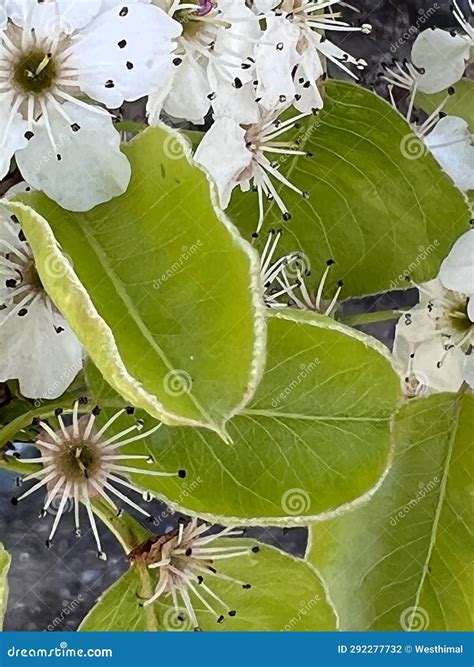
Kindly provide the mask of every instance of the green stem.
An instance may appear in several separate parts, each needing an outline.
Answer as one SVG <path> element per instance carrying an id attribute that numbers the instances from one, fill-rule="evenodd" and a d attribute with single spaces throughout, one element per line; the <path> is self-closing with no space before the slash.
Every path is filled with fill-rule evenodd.
<path id="1" fill-rule="evenodd" d="M 401 313 L 397 310 L 388 310 L 384 311 L 381 311 L 357 314 L 344 317 L 343 315 L 340 319 L 341 322 L 349 326 L 356 326 L 366 324 L 376 323 L 399 318 Z"/>
<path id="2" fill-rule="evenodd" d="M 134 566 L 136 568 L 139 575 L 142 586 L 142 593 L 144 597 L 149 598 L 153 595 L 153 589 L 148 569 L 145 563 L 137 559 Z M 154 610 L 154 605 L 152 604 L 143 608 L 147 630 L 151 632 L 158 632 L 158 626 Z"/>

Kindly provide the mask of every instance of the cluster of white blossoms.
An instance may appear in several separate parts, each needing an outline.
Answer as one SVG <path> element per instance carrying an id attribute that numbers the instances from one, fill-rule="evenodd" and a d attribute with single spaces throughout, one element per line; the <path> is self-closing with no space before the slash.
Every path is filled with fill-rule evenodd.
<path id="1" fill-rule="evenodd" d="M 443 263 L 437 278 L 427 283 L 418 286 L 420 298 L 419 304 L 401 317 L 396 329 L 393 355 L 402 378 L 402 388 L 408 396 L 416 396 L 445 391 L 457 392 L 465 382 L 474 389 L 474 355 L 471 350 L 474 343 L 474 230 L 470 230 L 460 237 Z"/>
<path id="2" fill-rule="evenodd" d="M 457 94 L 455 85 L 463 77 L 474 46 L 474 30 L 460 8 L 457 0 L 453 0 L 452 8 L 453 18 L 458 26 L 457 30 L 447 31 L 437 28 L 428 29 L 421 32 L 414 42 L 411 53 L 411 62 L 407 61 L 399 62 L 394 59 L 391 66 L 385 66 L 381 76 L 388 84 L 393 106 L 397 108 L 393 95 L 393 88 L 397 87 L 409 92 L 407 116 L 420 143 L 418 150 L 413 146 L 413 157 L 421 156 L 424 152 L 421 147 L 428 149 L 460 190 L 467 192 L 474 189 L 474 149 L 471 132 L 467 122 L 462 118 L 452 115 L 448 115 L 443 111 L 450 97 Z M 432 94 L 446 91 L 445 97 L 429 117 L 421 122 L 414 112 L 418 93 Z"/>
<path id="3" fill-rule="evenodd" d="M 253 178 L 263 194 L 274 197 L 274 189 L 263 174 L 276 175 L 261 158 L 260 135 L 278 115 L 282 104 L 293 105 L 304 113 L 323 107 L 317 83 L 324 73 L 325 59 L 338 63 L 346 72 L 365 66 L 323 38 L 323 30 L 369 30 L 369 26 L 353 27 L 340 20 L 333 8 L 337 0 L 286 0 L 270 3 L 254 2 L 251 8 L 242 0 L 133 0 L 127 3 L 114 0 L 0 0 L 0 179 L 10 171 L 13 157 L 25 181 L 68 209 L 83 212 L 126 191 L 130 178 L 130 164 L 120 149 L 120 133 L 114 125 L 113 111 L 126 102 L 148 96 L 147 110 L 151 126 L 158 121 L 163 112 L 174 119 L 202 123 L 211 111 L 218 122 L 209 140 L 218 145 L 226 133 L 236 149 L 236 134 L 242 139 L 242 152 L 250 141 L 244 135 L 259 139 L 249 151 L 256 159 L 243 162 L 240 154 L 227 169 L 229 183 L 218 190 L 224 207 L 233 181 L 246 185 Z M 202 148 L 202 163 L 212 171 Z M 268 135 L 261 143 L 271 143 Z"/>

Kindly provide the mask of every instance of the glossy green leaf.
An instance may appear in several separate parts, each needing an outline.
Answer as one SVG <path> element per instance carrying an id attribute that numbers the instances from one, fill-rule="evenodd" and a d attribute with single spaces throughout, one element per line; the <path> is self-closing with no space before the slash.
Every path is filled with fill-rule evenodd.
<path id="1" fill-rule="evenodd" d="M 418 93 L 416 97 L 416 104 L 429 114 L 433 113 L 447 97 L 447 101 L 443 108 L 443 112 L 447 114 L 463 118 L 469 125 L 470 131 L 474 133 L 474 81 L 467 79 L 463 79 L 453 86 L 455 93 L 448 97 L 447 91 L 443 91 L 435 94 L 430 94 Z"/>
<path id="2" fill-rule="evenodd" d="M 285 229 L 280 245 L 281 253 L 300 251 L 306 255 L 306 264 L 313 271 L 308 280 L 308 288 L 316 289 L 329 257 L 336 262 L 326 284 L 325 293 L 330 299 L 337 288 L 337 280 L 344 280 L 343 298 L 406 288 L 405 274 L 409 273 L 419 283 L 437 275 L 440 264 L 457 238 L 468 228 L 470 213 L 462 195 L 417 138 L 406 121 L 385 101 L 366 89 L 347 83 L 331 81 L 328 85 L 324 109 L 317 117 L 313 117 L 289 138 L 300 138 L 302 148 L 312 153 L 312 158 L 300 157 L 284 160 L 279 169 L 293 184 L 310 195 L 308 201 L 284 186 L 278 189 L 293 218 L 289 222 L 282 222 L 278 206 L 270 204 L 257 248 L 263 248 L 267 230 L 276 226 Z M 247 238 L 254 232 L 258 216 L 256 194 L 236 192 L 228 212 Z"/>
<path id="3" fill-rule="evenodd" d="M 222 433 L 227 419 L 246 403 L 253 393 L 261 372 L 265 324 L 258 284 L 258 261 L 256 255 L 225 217 L 212 203 L 207 178 L 190 160 L 186 142 L 176 133 L 160 128 L 146 130 L 124 147 L 133 169 L 132 181 L 126 194 L 85 213 L 73 213 L 63 210 L 39 192 L 21 196 L 32 208 L 13 203 L 10 208 L 20 220 L 35 257 L 37 268 L 46 290 L 67 319 L 91 357 L 106 379 L 126 400 L 168 423 L 199 424 Z"/>
<path id="4" fill-rule="evenodd" d="M 0 631 L 3 626 L 3 620 L 6 610 L 8 594 L 8 589 L 7 576 L 10 563 L 10 558 L 8 554 L 0 543 Z"/>
<path id="5" fill-rule="evenodd" d="M 266 370 L 253 401 L 227 424 L 232 443 L 226 444 L 213 434 L 200 429 L 183 427 L 163 427 L 144 441 L 127 446 L 124 451 L 135 454 L 150 454 L 155 458 L 157 470 L 171 471 L 186 469 L 187 479 L 153 477 L 137 474 L 132 475 L 135 481 L 172 505 L 211 520 L 231 517 L 231 522 L 294 525 L 326 512 L 331 512 L 367 493 L 378 481 L 386 467 L 390 451 L 389 423 L 399 397 L 399 382 L 384 347 L 372 339 L 322 316 L 288 310 L 269 317 L 269 344 Z M 117 422 L 117 429 L 126 426 Z"/>
<path id="6" fill-rule="evenodd" d="M 400 412 L 395 425 L 395 458 L 388 476 L 370 502 L 336 519 L 317 524 L 312 529 L 312 544 L 308 559 L 316 566 L 327 583 L 344 630 L 471 630 L 473 621 L 472 583 L 474 574 L 472 556 L 473 551 L 472 476 L 472 439 L 474 420 L 474 396 L 460 396 L 445 394 L 412 401 Z"/>
<path id="7" fill-rule="evenodd" d="M 216 623 L 216 619 L 191 592 L 191 596 L 201 629 L 209 631 L 278 631 L 283 630 L 306 631 L 328 631 L 336 629 L 336 619 L 332 608 L 326 597 L 323 585 L 313 568 L 302 561 L 271 547 L 260 545 L 259 553 L 244 557 L 219 561 L 219 572 L 252 584 L 252 589 L 245 590 L 239 585 L 209 577 L 206 583 L 228 606 L 237 610 L 237 615 L 220 624 Z M 184 620 L 180 621 L 169 598 L 160 599 L 155 605 L 145 608 L 140 607 L 140 598 L 150 597 L 156 584 L 156 570 L 147 570 L 142 566 L 132 566 L 100 599 L 82 623 L 80 631 L 160 631 L 193 630 L 184 610 Z M 225 540 L 230 544 L 235 544 L 235 540 Z"/>

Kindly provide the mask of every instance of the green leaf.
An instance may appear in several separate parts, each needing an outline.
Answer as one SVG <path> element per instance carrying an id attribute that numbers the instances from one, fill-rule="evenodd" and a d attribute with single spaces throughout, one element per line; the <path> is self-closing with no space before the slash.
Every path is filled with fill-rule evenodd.
<path id="1" fill-rule="evenodd" d="M 448 97 L 447 101 L 442 110 L 447 114 L 463 118 L 469 125 L 470 131 L 474 133 L 474 81 L 465 78 L 460 81 L 454 86 L 455 94 Z M 416 104 L 429 114 L 433 113 L 447 97 L 447 91 L 443 91 L 435 94 L 430 94 L 418 93 L 416 97 Z"/>
<path id="2" fill-rule="evenodd" d="M 239 585 L 209 577 L 204 580 L 220 598 L 237 611 L 237 615 L 221 624 L 216 623 L 215 617 L 190 593 L 201 629 L 211 631 L 277 631 L 282 630 L 307 631 L 313 630 L 328 631 L 336 629 L 336 618 L 326 596 L 323 584 L 313 568 L 302 561 L 273 548 L 259 544 L 260 550 L 258 554 L 220 561 L 219 572 L 252 584 L 252 588 L 246 591 Z M 187 618 L 180 622 L 173 607 L 171 599 L 160 599 L 152 606 L 145 608 L 139 607 L 140 598 L 150 597 L 156 584 L 156 570 L 147 570 L 142 566 L 132 566 L 100 599 L 82 623 L 80 630 L 91 631 L 192 630 Z M 248 540 L 239 540 L 239 545 L 243 543 L 256 544 Z M 235 540 L 224 540 L 230 544 L 235 544 Z"/>
<path id="3" fill-rule="evenodd" d="M 472 536 L 472 428 L 474 416 L 474 396 L 460 396 L 445 394 L 412 401 L 399 413 L 395 427 L 396 450 L 393 465 L 383 484 L 370 502 L 336 519 L 312 527 L 312 547 L 308 555 L 327 583 L 340 618 L 342 630 L 472 630 L 472 583 L 473 579 L 472 556 L 474 546 Z"/>
<path id="4" fill-rule="evenodd" d="M 186 142 L 176 133 L 159 127 L 142 133 L 123 148 L 132 165 L 133 177 L 127 193 L 86 213 L 73 213 L 63 210 L 41 193 L 32 193 L 21 198 L 33 208 L 15 202 L 8 205 L 20 220 L 35 257 L 37 269 L 44 286 L 106 379 L 124 399 L 168 423 L 200 424 L 223 434 L 225 423 L 253 394 L 261 372 L 265 330 L 263 309 L 258 282 L 258 258 L 225 217 L 212 204 L 206 175 L 192 164 Z"/>
<path id="5" fill-rule="evenodd" d="M 468 228 L 470 213 L 464 198 L 431 155 L 426 153 L 407 122 L 386 102 L 368 90 L 348 83 L 329 81 L 324 110 L 293 135 L 302 140 L 301 147 L 313 154 L 313 158 L 297 157 L 281 164 L 281 170 L 295 186 L 310 194 L 308 201 L 284 186 L 277 188 L 293 217 L 284 224 L 276 204 L 269 205 L 263 230 L 256 245 L 262 250 L 267 230 L 275 225 L 285 230 L 280 245 L 281 253 L 301 251 L 312 271 L 307 286 L 316 290 L 329 257 L 337 262 L 326 283 L 325 294 L 330 299 L 337 288 L 337 280 L 344 279 L 343 298 L 406 288 L 405 271 L 418 283 L 433 278 L 455 240 Z M 256 194 L 235 192 L 229 212 L 247 239 L 254 232 L 258 216 Z M 422 155 L 416 160 L 410 152 L 413 143 Z"/>
<path id="6" fill-rule="evenodd" d="M 0 632 L 3 626 L 3 619 L 6 611 L 8 594 L 8 587 L 7 578 L 10 562 L 10 557 L 1 544 L 0 545 Z"/>
<path id="7" fill-rule="evenodd" d="M 324 512 L 330 512 L 368 492 L 378 481 L 387 465 L 390 448 L 390 418 L 396 407 L 399 395 L 399 380 L 392 367 L 385 348 L 372 339 L 322 316 L 287 310 L 269 317 L 269 345 L 266 371 L 252 402 L 227 425 L 232 444 L 224 444 L 214 434 L 194 428 L 162 428 L 145 440 L 125 447 L 126 453 L 152 455 L 156 461 L 154 468 L 161 471 L 187 470 L 186 480 L 132 474 L 133 480 L 173 506 L 212 520 L 231 517 L 231 523 L 296 525 Z M 126 426 L 117 422 L 117 430 Z"/>

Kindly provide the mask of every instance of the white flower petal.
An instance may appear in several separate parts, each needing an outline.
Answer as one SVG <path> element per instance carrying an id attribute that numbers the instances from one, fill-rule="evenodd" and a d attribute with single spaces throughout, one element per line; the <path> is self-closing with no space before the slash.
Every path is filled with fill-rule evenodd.
<path id="1" fill-rule="evenodd" d="M 177 45 L 172 41 L 182 33 L 182 26 L 159 8 L 152 5 L 131 2 L 118 5 L 114 8 L 99 15 L 79 35 L 69 62 L 80 70 L 79 85 L 86 94 L 111 108 L 119 107 L 124 100 L 135 100 L 146 95 L 151 91 L 167 85 L 172 67 L 172 53 Z"/>
<path id="2" fill-rule="evenodd" d="M 77 211 L 86 211 L 123 193 L 128 186 L 131 173 L 129 162 L 120 149 L 120 136 L 113 126 L 112 119 L 104 114 L 100 114 L 77 107 L 72 103 L 65 103 L 62 108 L 72 121 L 80 125 L 80 129 L 74 133 L 67 121 L 54 109 L 50 109 L 48 115 L 58 151 L 63 158 L 59 161 L 50 143 L 43 116 L 34 127 L 35 134 L 26 147 L 17 153 L 17 162 L 24 179 L 35 188 L 44 192 L 66 209 Z"/>
<path id="3" fill-rule="evenodd" d="M 465 71 L 466 63 L 470 56 L 471 43 L 467 36 L 455 35 L 440 29 L 426 29 L 418 35 L 412 47 L 411 58 L 414 65 L 425 70 L 418 80 L 418 89 L 425 93 L 433 93 L 441 91 L 453 85 L 461 79 Z"/>
<path id="4" fill-rule="evenodd" d="M 188 52 L 182 55 L 182 63 L 172 69 L 174 74 L 170 91 L 163 103 L 163 110 L 170 116 L 176 119 L 183 119 L 201 125 L 210 107 L 209 97 L 211 90 L 206 71 L 206 64 L 200 57 L 196 58 L 192 52 Z"/>
<path id="5" fill-rule="evenodd" d="M 296 64 L 300 61 L 301 57 L 296 48 L 300 35 L 299 29 L 284 17 L 267 17 L 267 28 L 255 49 L 256 65 L 256 71 L 258 83 L 256 96 L 261 99 L 261 105 L 267 109 L 271 109 L 281 102 L 294 100 L 295 88 L 292 72 Z"/>
<path id="6" fill-rule="evenodd" d="M 39 299 L 28 310 L 28 314 L 23 317 L 14 316 L 0 327 L 0 336 L 2 352 L 0 359 L 0 382 L 18 378 L 21 393 L 28 398 L 54 399 L 64 393 L 82 367 L 82 352 L 80 344 L 62 317 L 57 315 L 53 322 L 43 299 Z M 57 334 L 53 325 L 65 329 Z"/>
<path id="7" fill-rule="evenodd" d="M 439 279 L 445 288 L 463 294 L 470 295 L 474 295 L 474 230 L 470 230 L 465 233 L 457 240 L 446 259 L 442 263 L 439 274 Z M 470 302 L 469 306 L 472 307 Z"/>
<path id="8" fill-rule="evenodd" d="M 245 132 L 235 120 L 228 118 L 218 118 L 202 140 L 195 154 L 195 161 L 202 165 L 212 178 L 216 186 L 222 209 L 226 208 L 229 202 L 232 191 L 237 183 L 237 177 L 251 164 L 252 156 L 246 147 Z"/>
<path id="9" fill-rule="evenodd" d="M 211 88 L 216 97 L 212 101 L 212 105 L 215 117 L 225 117 L 232 118 L 240 124 L 248 124 L 257 123 L 260 117 L 257 103 L 255 101 L 255 91 L 252 83 L 245 84 L 240 88 L 235 88 L 229 80 L 221 76 L 218 71 L 211 62 L 208 69 L 208 76 Z"/>
<path id="10" fill-rule="evenodd" d="M 400 318 L 395 331 L 395 337 L 400 336 L 412 343 L 418 343 L 431 338 L 436 335 L 435 323 L 430 314 L 427 308 L 418 306 L 407 313 L 404 313 Z"/>
<path id="11" fill-rule="evenodd" d="M 13 97 L 8 97 L 0 96 L 0 178 L 3 178 L 9 171 L 11 159 L 16 151 L 26 146 L 28 142 L 24 135 L 27 130 L 27 124 L 18 113 L 12 114 L 12 109 Z"/>
<path id="12" fill-rule="evenodd" d="M 269 12 L 280 4 L 281 0 L 253 0 L 253 5 L 255 9 L 258 14 L 265 14 Z"/>
<path id="13" fill-rule="evenodd" d="M 470 320 L 470 321 L 474 323 L 474 293 L 473 293 L 469 295 L 469 299 L 467 309 L 467 314 Z"/>
<path id="14" fill-rule="evenodd" d="M 317 81 L 324 73 L 324 69 L 316 49 L 310 48 L 306 48 L 303 52 L 302 57 L 295 74 L 295 91 L 297 98 L 294 104 L 295 108 L 302 112 L 310 112 L 315 109 L 319 109 L 323 108 L 323 100 L 317 86 Z"/>
<path id="15" fill-rule="evenodd" d="M 16 25 L 29 28 L 34 28 L 36 39 L 42 40 L 60 32 L 71 35 L 74 31 L 84 27 L 101 11 L 101 0 L 57 0 L 46 2 L 25 2 L 25 0 L 7 0 L 6 7 L 9 16 Z"/>
<path id="16" fill-rule="evenodd" d="M 418 380 L 436 392 L 454 392 L 458 391 L 464 381 L 466 362 L 466 357 L 462 351 L 458 348 L 454 348 L 445 354 L 442 336 L 438 336 L 423 343 L 417 347 L 413 361 L 413 371 Z M 438 368 L 438 363 L 443 359 L 442 367 Z"/>
<path id="17" fill-rule="evenodd" d="M 465 380 L 473 390 L 474 388 L 474 355 L 471 351 L 471 354 L 467 357 L 465 371 Z"/>
<path id="18" fill-rule="evenodd" d="M 466 192 L 474 188 L 474 147 L 467 122 L 461 118 L 453 116 L 446 116 L 439 121 L 431 133 L 424 138 L 425 143 L 444 170 L 451 178 L 459 189 Z"/>

